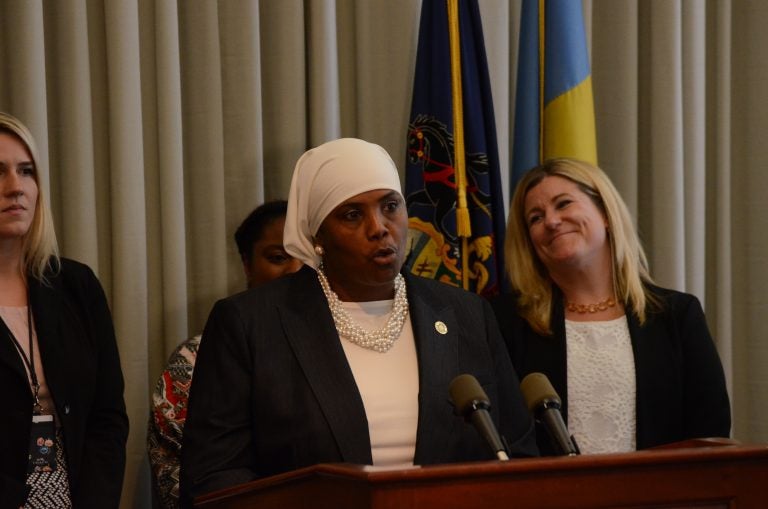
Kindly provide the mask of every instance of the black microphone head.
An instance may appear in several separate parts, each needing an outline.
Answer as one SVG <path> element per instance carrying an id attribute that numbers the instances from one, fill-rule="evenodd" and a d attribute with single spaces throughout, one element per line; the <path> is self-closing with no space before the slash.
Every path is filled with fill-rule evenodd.
<path id="1" fill-rule="evenodd" d="M 520 385 L 521 391 L 528 407 L 531 412 L 535 412 L 539 407 L 543 406 L 548 407 L 554 405 L 559 409 L 561 405 L 561 400 L 548 379 L 547 376 L 541 373 L 535 372 L 527 375 L 522 381 Z"/>
<path id="2" fill-rule="evenodd" d="M 490 408 L 490 402 L 487 395 L 475 377 L 468 374 L 463 374 L 454 378 L 449 385 L 449 391 L 451 399 L 457 414 L 464 416 L 479 406 L 486 409 Z"/>

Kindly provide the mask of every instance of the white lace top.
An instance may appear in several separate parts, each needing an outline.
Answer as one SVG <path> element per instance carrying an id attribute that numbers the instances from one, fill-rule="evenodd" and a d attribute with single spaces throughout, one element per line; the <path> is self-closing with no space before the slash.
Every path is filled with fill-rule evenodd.
<path id="1" fill-rule="evenodd" d="M 636 383 L 634 359 L 626 316 L 614 320 L 606 321 L 581 322 L 566 320 L 567 366 L 568 427 L 583 454 L 635 451 L 636 447 Z"/>

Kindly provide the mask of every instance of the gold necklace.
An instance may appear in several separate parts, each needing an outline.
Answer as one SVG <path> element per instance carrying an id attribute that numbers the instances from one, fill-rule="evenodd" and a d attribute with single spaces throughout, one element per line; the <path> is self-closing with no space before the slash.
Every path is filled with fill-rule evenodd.
<path id="1" fill-rule="evenodd" d="M 567 307 L 568 311 L 574 312 L 582 314 L 589 313 L 596 313 L 600 311 L 604 311 L 616 305 L 615 301 L 612 296 L 604 300 L 589 304 L 578 304 L 568 301 L 567 302 Z"/>

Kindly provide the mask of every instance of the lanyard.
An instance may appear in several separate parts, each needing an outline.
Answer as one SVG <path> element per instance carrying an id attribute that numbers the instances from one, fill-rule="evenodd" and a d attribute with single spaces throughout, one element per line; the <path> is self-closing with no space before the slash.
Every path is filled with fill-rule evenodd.
<path id="1" fill-rule="evenodd" d="M 33 415 L 41 415 L 42 411 L 42 407 L 39 400 L 39 391 L 40 387 L 34 365 L 34 358 L 32 322 L 31 305 L 28 298 L 27 314 L 28 322 L 29 354 L 29 358 L 28 359 L 20 344 L 9 328 L 9 335 L 27 367 L 29 371 L 32 385 L 34 399 L 33 408 Z"/>

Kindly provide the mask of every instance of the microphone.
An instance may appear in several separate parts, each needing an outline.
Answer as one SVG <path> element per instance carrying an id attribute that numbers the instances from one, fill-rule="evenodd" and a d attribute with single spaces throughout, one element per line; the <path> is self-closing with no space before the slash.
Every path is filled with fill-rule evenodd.
<path id="1" fill-rule="evenodd" d="M 530 373 L 522 380 L 520 387 L 528 408 L 534 414 L 536 421 L 544 423 L 553 445 L 560 455 L 576 456 L 580 454 L 576 441 L 568 431 L 561 414 L 561 401 L 546 375 L 539 373 Z"/>
<path id="2" fill-rule="evenodd" d="M 463 374 L 454 378 L 450 384 L 449 391 L 456 414 L 463 417 L 468 422 L 472 423 L 491 448 L 495 456 L 500 460 L 505 461 L 509 460 L 508 455 L 489 413 L 491 406 L 487 395 L 473 375 Z"/>

